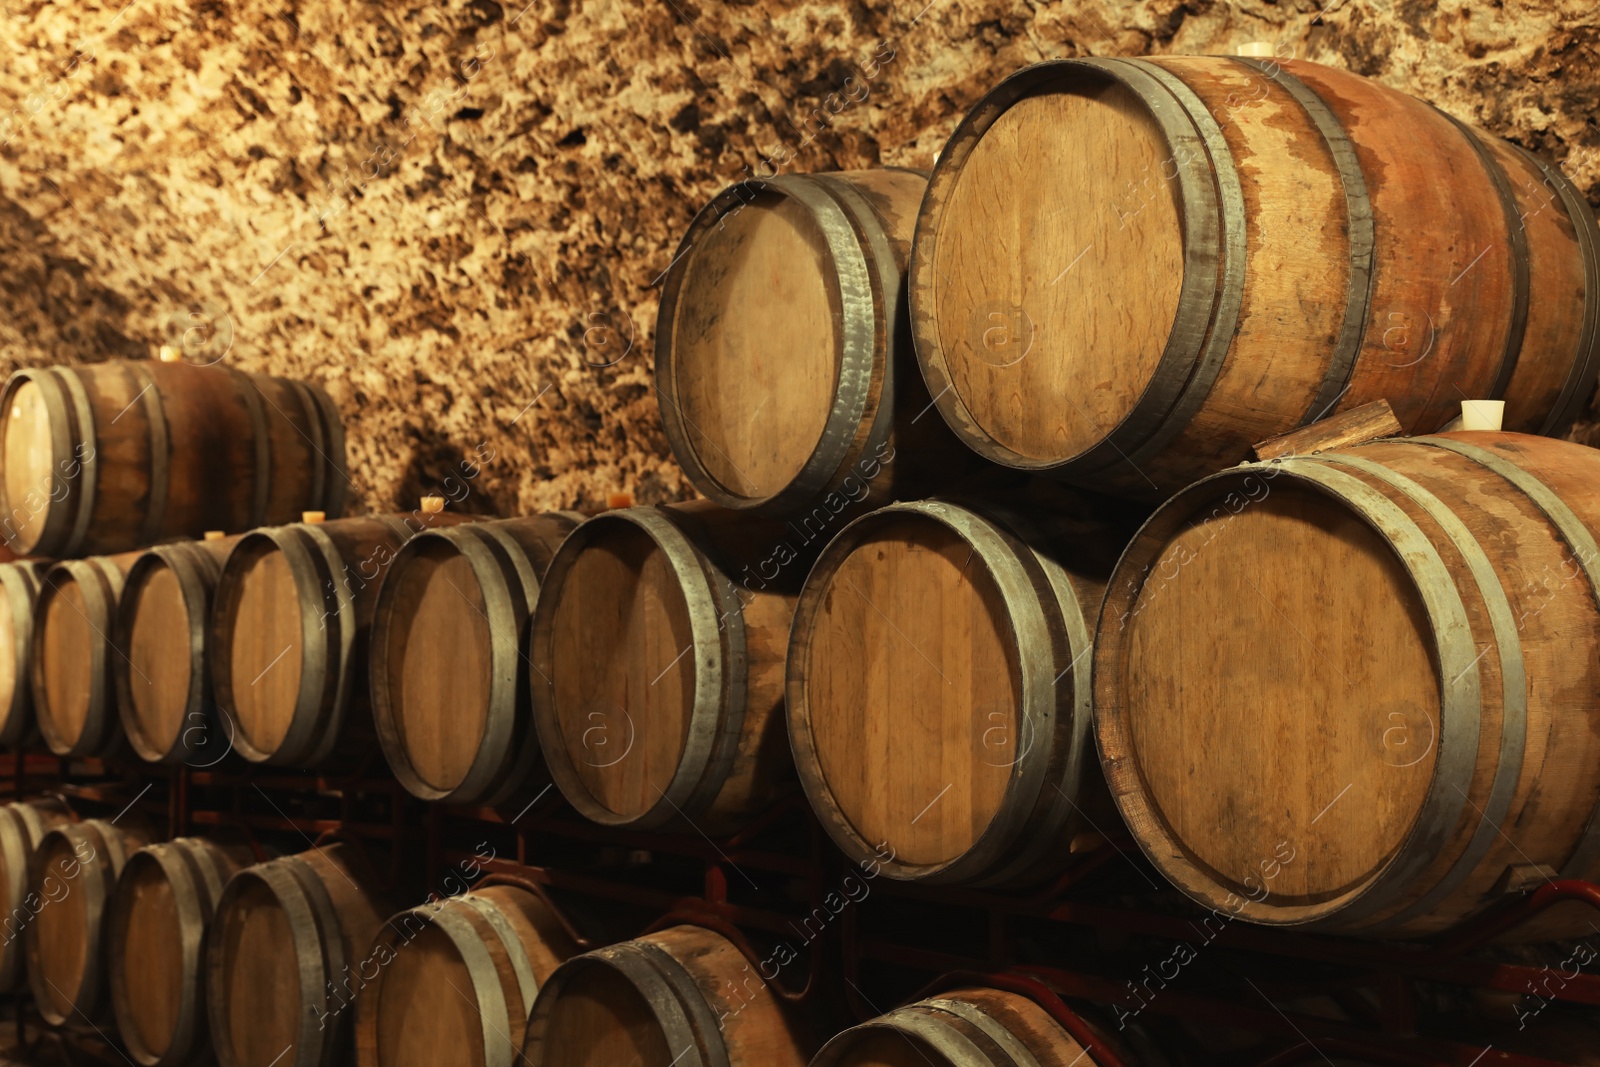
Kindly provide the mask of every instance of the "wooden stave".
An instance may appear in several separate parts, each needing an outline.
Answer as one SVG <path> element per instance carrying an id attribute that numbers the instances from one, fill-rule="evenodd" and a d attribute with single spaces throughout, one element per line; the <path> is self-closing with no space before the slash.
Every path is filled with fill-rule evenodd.
<path id="1" fill-rule="evenodd" d="M 1461 890 L 1469 878 L 1483 879 L 1483 866 L 1510 804 L 1516 800 L 1528 723 L 1521 634 L 1489 555 L 1444 502 L 1402 472 L 1363 458 L 1358 449 L 1248 464 L 1201 480 L 1158 510 L 1125 553 L 1105 602 L 1096 636 L 1095 722 L 1102 762 L 1121 812 L 1146 856 L 1172 882 L 1203 906 L 1254 922 L 1363 936 L 1411 938 L 1431 931 L 1424 923 L 1441 903 L 1465 917 L 1474 898 Z M 1434 781 L 1401 848 L 1360 885 L 1323 904 L 1268 907 L 1230 892 L 1181 856 L 1181 846 L 1151 813 L 1149 798 L 1141 793 L 1115 680 L 1125 644 L 1122 624 L 1148 566 L 1129 576 L 1141 561 L 1154 559 L 1149 550 L 1233 487 L 1282 477 L 1340 500 L 1384 538 L 1401 561 L 1424 602 L 1442 687 Z M 1404 445 L 1454 452 L 1475 464 L 1490 483 L 1506 482 L 1549 520 L 1551 532 L 1580 563 L 1589 597 L 1600 606 L 1600 550 L 1593 533 L 1530 468 L 1515 464 L 1471 439 L 1524 439 L 1535 444 L 1555 444 L 1537 436 L 1478 433 L 1410 438 Z M 1474 772 L 1480 749 L 1479 644 L 1487 632 L 1501 679 L 1499 746 L 1485 804 L 1472 804 L 1479 821 L 1470 836 L 1461 832 L 1471 787 L 1484 779 Z M 1600 860 L 1600 805 L 1597 801 L 1558 876 L 1583 878 Z M 1373 484 L 1384 484 L 1442 532 L 1432 535 Z M 1486 622 L 1476 630 L 1469 622 L 1463 588 L 1479 599 Z M 1453 568 L 1445 563 L 1437 546 L 1446 544 L 1465 562 Z"/>
<path id="2" fill-rule="evenodd" d="M 107 954 L 111 1006 L 127 1054 L 142 1067 L 172 1067 L 200 1061 L 209 1047 L 206 1022 L 203 960 L 206 930 L 226 882 L 240 867 L 224 849 L 202 838 L 178 838 L 168 842 L 148 845 L 131 855 L 124 866 L 106 918 L 108 943 Z M 175 887 L 174 900 L 178 902 L 186 971 L 182 983 L 183 997 L 172 1043 L 160 1054 L 142 1046 L 137 1036 L 122 979 L 126 965 L 124 948 L 129 906 L 123 886 L 142 865 L 154 864 Z M 187 896 L 176 891 L 181 885 Z"/>
<path id="3" fill-rule="evenodd" d="M 558 545 L 586 517 L 574 512 L 554 512 L 543 515 L 464 524 L 418 534 L 400 548 L 380 589 L 372 621 L 370 674 L 371 706 L 378 739 L 390 769 L 408 792 L 425 800 L 458 803 L 499 804 L 523 789 L 540 773 L 541 752 L 529 715 L 523 640 L 544 578 Z M 407 559 L 441 538 L 468 559 L 486 597 L 494 661 L 490 719 L 497 728 L 485 736 L 471 771 L 451 790 L 434 787 L 418 776 L 395 728 L 388 668 L 388 632 L 394 622 L 394 575 L 401 573 Z"/>
<path id="4" fill-rule="evenodd" d="M 891 445 L 898 416 L 896 400 L 899 393 L 914 393 L 917 382 L 897 383 L 905 368 L 896 369 L 898 351 L 910 345 L 903 332 L 905 257 L 892 247 L 910 236 L 891 233 L 885 219 L 859 191 L 850 171 L 807 175 L 783 175 L 740 182 L 723 190 L 700 210 L 687 229 L 664 281 L 655 340 L 656 389 L 669 446 L 699 493 L 723 507 L 779 515 L 800 510 L 841 489 L 856 468 Z M 820 439 L 801 472 L 784 488 L 763 498 L 731 492 L 700 463 L 677 398 L 676 317 L 688 269 L 676 267 L 698 240 L 763 192 L 777 192 L 805 206 L 826 243 L 837 275 L 830 294 L 839 301 L 840 366 L 833 406 Z M 887 167 L 925 177 L 925 172 Z"/>
<path id="5" fill-rule="evenodd" d="M 73 1004 L 73 1011 L 91 1022 L 104 1017 L 108 993 L 104 954 L 106 911 L 129 853 L 144 842 L 143 834 L 121 830 L 104 820 L 91 819 L 58 826 L 41 837 L 30 866 L 30 886 L 40 884 L 39 858 L 50 836 L 59 835 L 72 845 L 75 855 L 80 844 L 87 844 L 94 852 L 94 867 L 83 861 L 79 875 L 87 902 L 87 942 L 78 995 Z M 51 1008 L 42 983 L 53 982 L 41 970 L 38 957 L 37 923 L 29 923 L 25 937 L 28 959 L 28 976 L 36 1007 L 43 1019 L 52 1026 L 64 1025 L 71 1015 L 59 1015 Z M 85 877 L 92 869 L 93 877 Z"/>
<path id="6" fill-rule="evenodd" d="M 72 820 L 70 815 L 60 801 L 43 798 L 28 801 L 7 804 L 0 808 L 0 849 L 4 849 L 7 884 L 5 890 L 12 909 L 4 921 L 9 923 L 24 906 L 30 891 L 32 858 L 45 831 Z M 25 945 L 19 938 L 21 929 L 0 942 L 0 992 L 17 992 L 25 987 Z M 25 919 L 21 925 L 24 929 L 29 920 Z"/>
<path id="7" fill-rule="evenodd" d="M 115 651 L 110 635 L 131 555 L 124 555 L 60 561 L 44 573 L 35 607 L 30 685 L 36 728 L 50 751 L 62 757 L 105 756 L 117 750 L 123 741 L 120 719 L 116 713 L 112 662 Z M 91 603 L 86 597 L 89 625 L 97 632 L 87 650 L 91 683 L 89 706 L 82 732 L 76 740 L 68 743 L 57 731 L 44 698 L 45 684 L 42 652 L 47 609 L 51 596 L 66 578 L 94 595 Z"/>
<path id="8" fill-rule="evenodd" d="M 407 921 L 439 927 L 457 949 L 473 980 L 472 998 L 482 1021 L 486 1067 L 512 1067 L 519 1062 L 527 1021 L 543 981 L 548 979 L 550 970 L 530 956 L 531 942 L 523 939 L 542 935 L 525 917 L 508 915 L 508 907 L 480 888 L 404 911 L 391 918 L 372 948 L 375 955 L 381 946 L 395 952 Z M 382 994 L 382 971 L 371 990 L 358 999 L 356 1025 L 357 1062 L 360 1067 L 381 1067 L 378 1033 L 378 1007 Z M 514 887 L 491 887 L 495 894 L 513 893 L 536 903 L 535 895 Z M 555 956 L 572 955 L 577 946 L 570 944 L 554 947 Z M 526 935 L 517 929 L 519 925 L 529 927 Z"/>
<path id="9" fill-rule="evenodd" d="M 186 763 L 202 754 L 207 746 L 209 727 L 215 720 L 205 642 L 213 591 L 221 570 L 220 550 L 208 549 L 209 542 L 180 542 L 151 548 L 139 556 L 127 572 L 111 632 L 113 647 L 119 654 L 111 661 L 116 703 L 124 735 L 135 752 L 144 761 L 171 764 Z M 132 700 L 130 642 L 138 606 L 138 592 L 149 575 L 162 566 L 171 569 L 182 590 L 189 617 L 190 687 L 181 722 L 200 724 L 183 728 L 168 746 L 159 746 L 148 737 Z"/>
<path id="10" fill-rule="evenodd" d="M 14 686 L 10 704 L 0 715 L 0 746 L 9 747 L 19 746 L 34 733 L 31 694 L 32 659 L 31 652 L 35 609 L 42 576 L 53 564 L 49 560 L 20 560 L 0 565 L 0 589 L 3 593 L 4 603 L 0 608 L 11 613 L 14 646 L 12 650 Z M 7 653 L 1 648 L 0 655 Z"/>
<path id="11" fill-rule="evenodd" d="M 933 1050 L 952 1067 L 1071 1067 L 1088 1053 L 1039 1007 L 1020 995 L 987 989 L 959 989 L 903 1006 L 841 1032 L 821 1048 L 808 1067 L 840 1067 L 858 1040 L 877 1034 L 893 1032 Z M 985 1008 L 995 1004 L 1008 1013 L 1030 1016 L 1029 1022 L 1048 1027 L 1048 1040 L 1033 1040 L 1010 1029 L 1004 1020 Z"/>
<path id="12" fill-rule="evenodd" d="M 586 818 L 602 825 L 650 829 L 703 819 L 716 798 L 738 753 L 744 722 L 748 661 L 743 609 L 733 583 L 669 512 L 662 509 L 637 507 L 601 513 L 573 529 L 552 560 L 529 629 L 529 655 L 531 671 L 545 679 L 553 677 L 551 652 L 553 619 L 563 583 L 581 551 L 613 524 L 626 523 L 644 531 L 667 556 L 688 606 L 696 667 L 695 695 L 689 734 L 674 779 L 651 809 L 636 819 L 616 814 L 593 798 L 574 769 L 553 702 L 553 685 L 531 681 L 533 720 L 545 766 L 558 791 Z"/>
<path id="13" fill-rule="evenodd" d="M 346 482 L 343 430 L 331 398 L 311 383 L 246 374 L 229 368 L 134 361 L 113 361 L 100 364 L 20 369 L 12 374 L 0 396 L 0 413 L 9 411 L 14 392 L 26 381 L 40 385 L 50 414 L 54 468 L 59 475 L 73 465 L 77 492 L 68 491 L 51 511 L 38 541 L 27 552 L 68 557 L 126 551 L 173 536 L 198 536 L 209 526 L 259 525 L 273 518 L 264 503 L 270 483 L 303 475 L 298 468 L 273 464 L 259 382 L 278 383 L 301 399 L 313 447 L 323 459 L 309 471 L 320 491 L 294 494 L 297 506 L 276 517 L 281 521 L 306 508 L 320 508 L 334 518 L 343 512 Z M 207 449 L 179 450 L 179 439 L 228 444 L 233 435 L 206 424 L 205 418 L 223 410 L 220 400 L 211 398 L 212 411 L 191 411 L 182 403 L 189 386 L 196 392 L 218 392 L 230 387 L 242 399 L 254 444 L 254 499 L 246 512 L 255 521 L 239 524 L 214 521 L 218 509 L 237 502 L 196 498 L 178 506 L 172 490 L 209 480 L 192 478 L 210 458 Z M 130 463 L 102 456 L 98 418 L 114 423 L 135 406 L 144 425 L 141 457 Z M 148 484 L 137 522 L 127 526 L 117 516 L 98 514 L 110 491 L 120 492 L 130 470 Z M 122 392 L 133 397 L 126 408 L 103 400 L 96 387 L 114 376 L 127 379 Z M 175 527 L 174 509 L 194 513 Z M 11 506 L 0 485 L 0 512 Z M 187 466 L 174 467 L 174 457 Z M 135 538 L 124 532 L 137 528 Z"/>
<path id="14" fill-rule="evenodd" d="M 892 879 L 974 886 L 1028 882 L 1060 863 L 1049 855 L 1052 844 L 1064 847 L 1084 826 L 1078 803 L 1095 773 L 1092 715 L 1092 674 L 1074 667 L 1089 646 L 1096 603 L 1087 604 L 1062 567 L 1040 549 L 1046 539 L 1022 517 L 1002 507 L 935 500 L 892 504 L 852 521 L 828 545 L 808 576 L 792 624 L 785 702 L 791 750 L 806 799 L 834 844 L 854 862 L 870 865 Z M 819 602 L 826 595 L 824 584 L 865 537 L 878 527 L 907 516 L 921 517 L 946 527 L 967 542 L 989 570 L 1009 608 L 1016 604 L 1010 619 L 1023 663 L 1023 721 L 1037 738 L 1048 732 L 1048 745 L 1030 745 L 1018 765 L 1027 764 L 1025 785 L 1008 787 L 1003 804 L 980 839 L 964 855 L 940 864 L 913 865 L 884 855 L 858 832 L 828 791 L 812 739 L 802 664 L 806 662 Z"/>
<path id="15" fill-rule="evenodd" d="M 1082 59 L 1038 63 L 1008 78 L 977 103 L 954 133 L 930 181 L 930 192 L 918 224 L 910 285 L 918 356 L 948 423 L 967 446 L 991 461 L 1014 468 L 1047 472 L 1071 482 L 1148 497 L 1147 478 L 1114 477 L 1114 471 L 1125 464 L 1142 476 L 1137 462 L 1151 460 L 1187 428 L 1188 419 L 1203 408 L 1210 369 L 1203 360 L 1170 361 L 1172 344 L 1134 412 L 1090 450 L 1065 460 L 1028 461 L 988 439 L 954 393 L 930 314 L 917 310 L 928 290 L 936 228 L 931 218 L 952 180 L 949 175 L 969 150 L 976 131 L 1037 85 L 1047 83 L 1066 68 L 1116 70 L 1118 81 L 1135 68 L 1148 75 L 1163 69 L 1159 61 Z M 1345 188 L 1347 221 L 1352 237 L 1345 323 L 1315 403 L 1302 415 L 1303 425 L 1329 412 L 1356 372 L 1377 276 L 1372 236 L 1372 201 L 1350 139 L 1337 115 L 1321 96 L 1280 63 L 1237 57 L 1216 57 L 1260 72 L 1289 89 L 1313 120 L 1335 160 Z M 1538 432 L 1559 435 L 1578 414 L 1600 361 L 1600 245 L 1591 208 L 1558 171 L 1534 159 L 1557 193 L 1574 232 L 1585 279 L 1583 323 L 1575 332 L 1565 392 Z M 1481 136 L 1451 118 L 1466 152 L 1481 165 L 1483 182 L 1494 189 L 1510 234 L 1512 291 L 1507 348 L 1500 356 L 1498 379 L 1510 382 L 1517 363 L 1510 342 L 1526 323 L 1528 266 L 1525 242 L 1519 243 L 1516 207 L 1504 166 L 1485 146 Z M 1208 210 L 1208 198 L 1184 194 L 1184 206 Z M 1193 473 L 1163 486 L 1169 494 L 1199 475 Z M 1190 120 L 1214 123 L 1208 112 L 1185 111 Z M 1168 71 L 1162 83 L 1170 90 L 1179 77 Z M 1223 216 L 1237 231 L 1247 220 Z M 1189 301 L 1180 300 L 1180 319 Z M 1186 254 L 1195 244 L 1186 236 Z"/>

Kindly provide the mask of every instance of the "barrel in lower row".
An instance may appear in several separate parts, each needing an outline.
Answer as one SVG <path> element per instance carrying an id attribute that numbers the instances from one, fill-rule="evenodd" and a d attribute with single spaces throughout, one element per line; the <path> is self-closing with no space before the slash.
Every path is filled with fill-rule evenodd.
<path id="1" fill-rule="evenodd" d="M 810 1067 L 1070 1067 L 1095 1065 L 1096 1040 L 1090 1036 L 1088 1049 L 1040 1004 L 1019 994 L 988 988 L 961 988 L 896 1009 L 832 1038 L 811 1062 Z"/>

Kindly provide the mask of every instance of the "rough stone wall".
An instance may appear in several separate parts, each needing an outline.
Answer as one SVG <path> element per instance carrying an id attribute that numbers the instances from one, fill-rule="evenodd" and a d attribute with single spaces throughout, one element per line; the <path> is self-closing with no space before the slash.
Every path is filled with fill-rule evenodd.
<path id="1" fill-rule="evenodd" d="M 8 366 L 150 354 L 162 342 L 187 347 L 191 358 L 313 379 L 328 388 L 346 417 L 356 498 L 366 509 L 408 505 L 476 455 L 494 455 L 475 479 L 469 508 L 507 512 L 596 503 L 621 490 L 649 503 L 689 494 L 661 434 L 649 378 L 657 280 L 694 210 L 720 188 L 768 160 L 799 171 L 930 164 L 964 109 L 1009 71 L 1054 56 L 1229 52 L 1248 40 L 1378 78 L 1558 161 L 1599 204 L 1600 11 L 1592 0 L 1350 0 L 1081 2 L 872 0 L 534 0 L 530 3 L 290 0 L 15 1 L 0 14 L 0 359 Z"/>

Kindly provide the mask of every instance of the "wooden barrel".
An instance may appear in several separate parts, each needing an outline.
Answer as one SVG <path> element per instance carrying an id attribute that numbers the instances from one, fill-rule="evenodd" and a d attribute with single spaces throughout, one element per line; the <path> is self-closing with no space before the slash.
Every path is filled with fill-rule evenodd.
<path id="1" fill-rule="evenodd" d="M 467 524 L 429 532 L 413 538 L 397 554 L 382 585 L 374 615 L 371 645 L 371 703 L 378 736 L 393 773 L 410 792 L 426 800 L 494 804 L 525 788 L 539 772 L 538 744 L 530 719 L 525 641 L 527 621 L 539 594 L 540 584 L 558 544 L 584 517 L 576 513 L 551 514 Z"/>
<path id="2" fill-rule="evenodd" d="M 1517 433 L 1450 433 L 1241 466 L 1195 484 L 1157 511 L 1119 562 L 1101 618 L 1095 652 L 1096 723 L 1105 773 L 1130 829 L 1155 864 L 1181 889 L 1224 916 L 1381 936 L 1425 935 L 1547 879 L 1600 877 L 1600 591 L 1599 450 Z M 1577 936 L 1589 928 L 1581 921 L 1546 935 Z"/>
<path id="3" fill-rule="evenodd" d="M 557 788 L 582 815 L 604 825 L 730 833 L 794 786 L 781 713 L 784 654 L 795 598 L 767 585 L 752 568 L 741 573 L 721 549 L 731 542 L 767 545 L 766 524 L 707 505 L 629 508 L 599 514 L 578 527 L 564 541 L 549 567 L 531 626 L 529 650 L 533 716 L 542 752 Z"/>
<path id="4" fill-rule="evenodd" d="M 838 174 L 788 175 L 736 184 L 713 199 L 693 221 L 665 278 L 656 332 L 656 381 L 664 428 L 677 459 L 701 493 L 724 507 L 790 513 L 834 497 L 881 502 L 926 490 L 926 483 L 972 460 L 936 418 L 918 419 L 930 402 L 910 344 L 903 278 L 918 206 L 927 183 L 923 172 L 891 168 Z"/>
<path id="5" fill-rule="evenodd" d="M 1155 498 L 1248 457 L 1251 445 L 1335 412 L 1386 398 L 1407 432 L 1436 432 L 1453 417 L 1461 398 L 1504 398 L 1506 429 L 1560 435 L 1584 406 L 1597 374 L 1600 274 L 1595 217 L 1583 197 L 1557 169 L 1420 101 L 1347 72 L 1307 62 L 1224 57 L 1165 57 L 1153 59 L 1085 59 L 1035 64 L 1005 80 L 971 110 L 939 157 L 919 218 L 908 286 L 917 353 L 940 410 L 962 441 L 996 463 L 1055 473 L 1078 484 Z"/>
<path id="6" fill-rule="evenodd" d="M 107 1003 L 107 974 L 104 955 L 107 909 L 128 856 L 149 842 L 149 834 L 131 821 L 115 823 L 97 819 L 58 825 L 42 835 L 30 868 L 30 890 L 40 907 L 25 932 L 28 978 L 40 1015 L 50 1025 L 105 1019 Z"/>
<path id="7" fill-rule="evenodd" d="M 1098 1062 L 1048 1012 L 1026 996 L 994 989 L 965 988 L 913 1003 L 840 1033 L 824 1045 L 808 1067 L 1074 1067 Z"/>
<path id="8" fill-rule="evenodd" d="M 30 801 L 0 805 L 0 892 L 5 896 L 0 901 L 0 992 L 18 992 L 24 987 L 25 969 L 24 933 L 39 911 L 39 898 L 30 894 L 30 870 L 33 857 L 44 834 L 58 825 L 71 821 L 71 816 L 61 802 L 52 798 L 36 798 Z"/>
<path id="9" fill-rule="evenodd" d="M 252 531 L 233 545 L 217 581 L 207 639 L 214 699 L 232 748 L 252 762 L 305 767 L 322 764 L 338 754 L 352 756 L 371 732 L 368 699 L 366 641 L 382 577 L 402 545 L 426 529 L 464 521 L 454 514 L 419 511 L 400 516 L 354 518 L 322 523 L 301 523 Z"/>
<path id="10" fill-rule="evenodd" d="M 172 543 L 149 549 L 138 556 L 126 575 L 112 634 L 115 653 L 111 660 L 117 707 L 125 735 L 137 754 L 146 761 L 207 766 L 228 750 L 225 730 L 216 720 L 204 647 L 214 587 L 225 559 L 238 537 Z"/>
<path id="11" fill-rule="evenodd" d="M 0 534 L 17 553 L 64 557 L 121 552 L 176 537 L 195 537 L 210 529 L 238 530 L 291 520 L 308 508 L 339 515 L 346 493 L 343 428 L 335 406 L 321 389 L 309 383 L 180 362 L 113 361 L 83 366 L 21 369 L 12 374 L 0 396 L 0 437 L 5 465 L 0 482 Z"/>
<path id="12" fill-rule="evenodd" d="M 375 878 L 367 863 L 346 843 L 335 843 L 240 870 L 227 884 L 216 907 L 206 950 L 206 999 L 211 1039 L 220 1067 L 338 1067 L 351 1061 L 352 1001 L 378 967 L 368 950 L 393 908 L 374 888 Z"/>
<path id="13" fill-rule="evenodd" d="M 536 895 L 514 886 L 490 886 L 399 913 L 380 933 L 371 953 L 382 968 L 358 1001 L 357 1052 L 358 1067 L 429 1067 L 449 1063 L 510 1067 L 518 1063 L 530 1012 L 539 988 L 560 963 L 577 952 L 577 945 L 545 904 Z"/>
<path id="14" fill-rule="evenodd" d="M 38 730 L 52 753 L 70 757 L 110 755 L 124 739 L 116 710 L 113 665 L 119 654 L 110 639 L 125 577 L 138 555 L 134 552 L 120 555 L 63 561 L 52 566 L 43 576 L 36 604 L 31 669 L 31 695 Z"/>
<path id="15" fill-rule="evenodd" d="M 855 521 L 830 543 L 808 578 L 795 617 L 788 662 L 787 702 L 789 734 L 800 779 L 815 812 L 839 847 L 857 862 L 878 864 L 888 877 L 948 883 L 984 884 L 1027 880 L 1062 866 L 1079 835 L 1094 833 L 1094 811 L 1103 808 L 1091 733 L 1090 634 L 1120 539 L 1091 521 L 1058 518 L 1052 528 L 998 508 L 929 501 L 892 505 Z"/>
<path id="16" fill-rule="evenodd" d="M 812 1047 L 806 1033 L 797 1027 L 758 973 L 732 943 L 707 929 L 680 926 L 573 957 L 556 970 L 540 991 L 527 1026 L 527 1040 L 522 1051 L 527 1067 L 613 1067 L 621 1063 L 645 1067 L 804 1067 Z"/>
<path id="17" fill-rule="evenodd" d="M 0 642 L 0 747 L 19 746 L 32 732 L 33 722 L 30 680 L 35 607 L 42 577 L 51 565 L 49 561 L 35 560 L 0 564 Z"/>
<path id="18" fill-rule="evenodd" d="M 203 1062 L 208 1054 L 203 958 L 208 928 L 224 886 L 237 870 L 255 861 L 250 849 L 198 838 L 182 838 L 147 846 L 132 855 L 121 873 L 108 915 L 107 943 L 110 997 L 119 1032 L 130 1058 L 142 1067 L 175 1067 Z"/>

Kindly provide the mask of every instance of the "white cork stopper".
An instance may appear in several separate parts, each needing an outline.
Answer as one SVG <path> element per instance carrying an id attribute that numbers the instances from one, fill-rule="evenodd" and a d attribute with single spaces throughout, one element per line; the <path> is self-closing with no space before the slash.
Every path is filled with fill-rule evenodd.
<path id="1" fill-rule="evenodd" d="M 325 511 L 302 511 L 301 520 L 303 524 L 320 524 L 326 521 L 326 515 Z"/>
<path id="2" fill-rule="evenodd" d="M 166 363 L 171 363 L 179 361 L 181 357 L 180 352 L 171 346 L 163 345 L 159 347 L 158 356 L 159 361 Z"/>
<path id="3" fill-rule="evenodd" d="M 443 511 L 445 504 L 445 498 L 438 496 L 423 496 L 420 501 L 421 511 L 427 514 L 436 514 Z"/>
<path id="4" fill-rule="evenodd" d="M 1505 402 L 1501 400 L 1466 400 L 1461 402 L 1461 429 L 1469 431 L 1498 431 L 1502 430 Z"/>
<path id="5" fill-rule="evenodd" d="M 1270 57 L 1275 54 L 1276 46 L 1273 42 L 1256 40 L 1242 43 L 1235 48 L 1235 55 L 1246 57 Z"/>
<path id="6" fill-rule="evenodd" d="M 224 530 L 209 530 L 204 532 L 203 539 L 207 541 L 214 541 L 223 539 L 227 536 Z"/>

